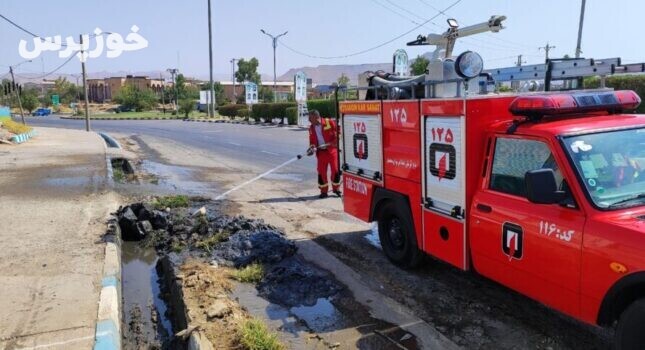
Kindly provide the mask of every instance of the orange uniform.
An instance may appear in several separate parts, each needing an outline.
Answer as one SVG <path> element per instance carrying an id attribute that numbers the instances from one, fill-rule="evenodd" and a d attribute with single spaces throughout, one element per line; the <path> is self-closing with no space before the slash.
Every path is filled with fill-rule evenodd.
<path id="1" fill-rule="evenodd" d="M 328 167 L 331 168 L 332 184 L 332 190 L 339 193 L 340 181 L 341 174 L 339 170 L 337 142 L 339 131 L 335 121 L 330 118 L 320 118 L 320 124 L 309 126 L 309 141 L 310 147 L 315 147 L 317 160 L 318 182 L 321 194 L 327 194 L 329 186 L 327 172 Z M 326 145 L 325 148 L 320 146 Z"/>

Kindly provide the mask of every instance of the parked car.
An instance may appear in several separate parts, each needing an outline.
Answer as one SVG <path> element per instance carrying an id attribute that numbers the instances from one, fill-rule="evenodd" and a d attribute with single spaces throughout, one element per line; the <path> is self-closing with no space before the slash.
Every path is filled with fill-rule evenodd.
<path id="1" fill-rule="evenodd" d="M 33 116 L 46 116 L 51 115 L 51 109 L 47 108 L 39 108 L 33 112 L 32 115 Z"/>

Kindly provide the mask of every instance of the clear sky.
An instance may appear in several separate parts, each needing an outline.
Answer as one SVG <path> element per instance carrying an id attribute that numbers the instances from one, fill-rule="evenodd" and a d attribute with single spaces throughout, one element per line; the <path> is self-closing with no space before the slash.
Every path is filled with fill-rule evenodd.
<path id="1" fill-rule="evenodd" d="M 257 57 L 260 62 L 260 72 L 272 75 L 272 50 L 269 38 L 260 33 L 260 28 L 275 34 L 288 30 L 288 35 L 281 39 L 289 47 L 314 56 L 337 56 L 355 52 L 378 45 L 411 29 L 417 24 L 438 14 L 435 8 L 444 9 L 457 0 L 335 0 L 315 1 L 293 0 L 213 0 L 214 72 L 221 74 L 231 74 L 230 58 Z M 47 36 L 91 33 L 95 28 L 126 35 L 134 23 L 140 28 L 139 33 L 149 41 L 149 46 L 141 51 L 125 52 L 118 58 L 109 59 L 104 56 L 88 61 L 88 71 L 138 71 L 161 70 L 178 66 L 182 72 L 192 76 L 207 77 L 208 70 L 207 0 L 75 0 L 0 0 L 0 13 L 38 35 Z M 486 68 L 513 65 L 521 53 L 528 63 L 536 63 L 544 59 L 544 52 L 537 49 L 548 42 L 555 47 L 551 52 L 552 56 L 573 55 L 575 50 L 580 4 L 580 0 L 463 0 L 445 13 L 457 19 L 462 26 L 482 22 L 494 14 L 507 15 L 506 29 L 496 34 L 483 34 L 458 42 L 455 53 L 470 49 L 483 55 Z M 602 58 L 621 56 L 627 62 L 645 62 L 644 28 L 645 0 L 588 0 L 582 46 L 584 56 Z M 392 53 L 419 34 L 444 31 L 446 16 L 440 14 L 433 22 L 389 44 L 364 54 L 340 59 L 316 59 L 299 55 L 282 46 L 278 47 L 278 76 L 289 68 L 327 64 L 390 62 Z M 18 53 L 18 41 L 31 38 L 0 18 L 0 75 L 4 75 L 8 67 L 23 60 Z M 45 53 L 41 59 L 22 65 L 16 71 L 34 73 L 48 72 L 64 62 L 54 53 Z M 78 73 L 81 66 L 74 59 L 60 71 L 66 73 Z M 429 47 L 407 47 L 410 57 L 430 50 Z"/>

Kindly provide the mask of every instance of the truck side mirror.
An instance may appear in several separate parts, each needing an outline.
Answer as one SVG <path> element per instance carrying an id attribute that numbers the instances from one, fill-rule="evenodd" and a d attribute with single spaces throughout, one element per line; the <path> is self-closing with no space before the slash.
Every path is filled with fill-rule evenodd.
<path id="1" fill-rule="evenodd" d="M 556 183 L 554 171 L 548 168 L 543 169 L 539 169 L 526 172 L 525 177 L 525 182 L 527 198 L 530 202 L 538 204 L 554 204 L 559 203 L 566 199 L 566 193 L 563 191 L 559 191 Z"/>

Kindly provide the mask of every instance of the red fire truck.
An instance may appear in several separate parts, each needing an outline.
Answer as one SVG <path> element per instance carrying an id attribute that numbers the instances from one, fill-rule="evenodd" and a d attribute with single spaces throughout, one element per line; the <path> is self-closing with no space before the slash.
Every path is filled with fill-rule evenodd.
<path id="1" fill-rule="evenodd" d="M 404 78 L 379 72 L 369 75 L 359 93 L 361 100 L 339 103 L 340 150 L 346 212 L 366 222 L 377 222 L 382 251 L 394 263 L 405 268 L 414 267 L 427 254 L 463 270 L 472 270 L 579 320 L 594 325 L 616 327 L 616 347 L 623 349 L 645 349 L 645 116 L 628 113 L 638 107 L 641 99 L 634 92 L 605 89 L 581 90 L 583 76 L 644 72 L 645 65 L 622 65 L 619 59 L 595 60 L 586 59 L 550 60 L 541 65 L 485 70 L 478 54 L 466 51 L 454 60 L 449 53 L 460 28 L 453 22 L 444 36 L 421 37 L 412 44 L 432 43 L 439 46 L 447 55 L 432 59 L 426 75 Z M 493 92 L 500 82 L 512 82 L 517 92 L 506 94 Z M 487 23 L 489 30 L 502 23 L 495 16 Z"/>

